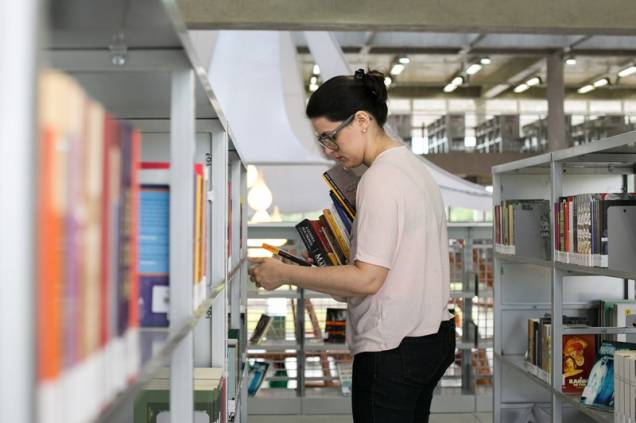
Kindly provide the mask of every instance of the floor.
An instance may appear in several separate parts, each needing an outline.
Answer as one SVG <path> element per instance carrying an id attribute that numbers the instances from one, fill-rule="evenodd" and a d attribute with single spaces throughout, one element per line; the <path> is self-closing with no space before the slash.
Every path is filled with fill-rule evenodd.
<path id="1" fill-rule="evenodd" d="M 332 416 L 323 415 L 319 416 L 250 416 L 247 423 L 321 423 L 325 422 L 332 423 L 352 423 L 351 417 L 347 416 Z M 484 413 L 471 414 L 465 413 L 463 414 L 432 414 L 429 423 L 492 423 L 492 414 Z"/>

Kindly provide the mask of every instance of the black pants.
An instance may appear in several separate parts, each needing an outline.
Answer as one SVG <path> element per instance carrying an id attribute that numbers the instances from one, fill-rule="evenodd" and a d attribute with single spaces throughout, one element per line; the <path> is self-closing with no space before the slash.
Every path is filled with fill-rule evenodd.
<path id="1" fill-rule="evenodd" d="M 442 322 L 438 333 L 420 337 L 405 337 L 398 348 L 386 351 L 357 353 L 354 358 L 352 382 L 352 406 L 354 423 L 428 423 L 431 403 L 434 389 L 448 367 L 454 362 L 455 352 L 455 330 L 454 319 Z"/>

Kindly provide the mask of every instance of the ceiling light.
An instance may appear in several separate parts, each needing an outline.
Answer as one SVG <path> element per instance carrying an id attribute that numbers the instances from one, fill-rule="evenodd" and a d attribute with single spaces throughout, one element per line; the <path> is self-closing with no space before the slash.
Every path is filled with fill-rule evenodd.
<path id="1" fill-rule="evenodd" d="M 461 76 L 456 76 L 451 82 L 451 84 L 458 86 L 463 84 L 464 82 L 464 78 Z"/>
<path id="2" fill-rule="evenodd" d="M 633 74 L 636 73 L 636 65 L 632 65 L 626 68 L 625 68 L 618 72 L 618 76 L 622 78 Z"/>
<path id="3" fill-rule="evenodd" d="M 312 76 L 310 79 L 310 84 L 317 84 L 317 78 L 316 76 Z"/>
<path id="4" fill-rule="evenodd" d="M 310 84 L 309 87 L 310 92 L 314 92 L 318 89 L 318 85 L 316 84 Z"/>
<path id="5" fill-rule="evenodd" d="M 565 64 L 571 66 L 576 64 L 577 62 L 575 57 L 573 56 L 569 56 L 565 58 Z"/>
<path id="6" fill-rule="evenodd" d="M 529 89 L 531 87 L 525 83 L 523 83 L 514 88 L 514 92 L 517 93 L 521 93 Z"/>
<path id="7" fill-rule="evenodd" d="M 387 76 L 384 79 L 384 83 L 386 87 L 389 87 L 392 83 L 393 82 L 391 77 Z"/>
<path id="8" fill-rule="evenodd" d="M 583 94 L 590 92 L 595 89 L 594 85 L 590 84 L 589 84 L 582 87 L 577 90 L 578 93 Z"/>
<path id="9" fill-rule="evenodd" d="M 491 58 L 486 56 L 487 57 L 483 57 L 480 59 L 480 63 L 483 65 L 488 65 L 492 63 L 492 62 Z"/>
<path id="10" fill-rule="evenodd" d="M 390 74 L 396 76 L 398 75 L 404 70 L 405 66 L 405 65 L 400 63 L 395 63 L 390 71 Z"/>
<path id="11" fill-rule="evenodd" d="M 609 79 L 607 78 L 603 78 L 593 82 L 593 86 L 596 88 L 602 87 L 608 85 L 609 83 Z"/>
<path id="12" fill-rule="evenodd" d="M 318 64 L 314 64 L 313 69 L 313 75 L 320 75 L 320 68 Z"/>
<path id="13" fill-rule="evenodd" d="M 469 75 L 473 75 L 477 73 L 482 69 L 482 65 L 478 63 L 473 63 L 475 64 L 471 64 L 466 70 L 466 73 Z"/>
<path id="14" fill-rule="evenodd" d="M 535 76 L 526 81 L 525 84 L 529 86 L 530 87 L 538 85 L 541 83 L 541 79 L 537 76 Z"/>
<path id="15" fill-rule="evenodd" d="M 449 93 L 454 91 L 457 87 L 458 86 L 452 83 L 450 83 L 446 85 L 443 90 L 445 93 Z"/>
<path id="16" fill-rule="evenodd" d="M 405 56 L 401 56 L 398 58 L 398 62 L 401 64 L 405 65 L 410 63 L 410 61 L 409 57 Z"/>

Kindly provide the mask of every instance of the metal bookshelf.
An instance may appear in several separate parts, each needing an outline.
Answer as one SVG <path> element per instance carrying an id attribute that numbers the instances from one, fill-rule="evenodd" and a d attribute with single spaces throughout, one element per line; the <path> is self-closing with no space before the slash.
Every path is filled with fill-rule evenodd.
<path id="1" fill-rule="evenodd" d="M 340 304 L 321 293 L 284 286 L 271 292 L 250 287 L 248 300 L 250 312 L 248 318 L 250 328 L 255 326 L 260 314 L 267 312 L 267 300 L 277 298 L 287 302 L 286 319 L 295 319 L 294 323 L 287 321 L 287 332 L 284 340 L 265 340 L 249 347 L 249 356 L 253 359 L 267 360 L 286 367 L 288 375 L 282 379 L 270 371 L 266 380 L 287 383 L 286 388 L 262 386 L 255 396 L 248 399 L 250 415 L 289 414 L 351 414 L 350 397 L 341 394 L 338 378 L 338 365 L 349 363 L 352 358 L 346 345 L 327 343 L 315 338 L 306 311 L 304 299 L 310 299 L 323 328 L 324 326 L 324 308 Z M 492 227 L 491 223 L 477 224 L 465 224 L 449 223 L 449 254 L 451 258 L 451 295 L 453 304 L 463 317 L 458 325 L 456 364 L 448 371 L 436 392 L 432 407 L 433 412 L 489 412 L 492 406 L 492 294 Z M 284 248 L 294 248 L 302 245 L 293 224 L 283 223 L 249 225 L 248 239 L 285 239 L 289 242 Z M 328 360 L 328 371 L 324 366 L 324 359 Z M 315 382 L 322 382 L 319 386 L 310 386 Z"/>
<path id="2" fill-rule="evenodd" d="M 636 273 L 596 267 L 588 267 L 555 261 L 555 257 L 548 261 L 496 253 L 495 258 L 495 344 L 494 421 L 526 421 L 532 416 L 539 421 L 548 419 L 553 422 L 613 421 L 613 414 L 582 406 L 577 395 L 564 394 L 561 389 L 562 377 L 562 334 L 567 333 L 627 333 L 634 329 L 596 327 L 564 330 L 561 319 L 552 319 L 552 374 L 548 375 L 526 363 L 524 358 L 527 348 L 527 319 L 541 317 L 545 312 L 555 316 L 586 316 L 595 323 L 595 309 L 600 298 L 634 299 L 634 281 Z M 634 191 L 634 165 L 636 161 L 636 132 L 630 132 L 596 142 L 493 167 L 494 204 L 500 204 L 502 200 L 525 199 L 546 199 L 553 205 L 560 196 L 584 193 Z M 551 222 L 555 216 L 552 210 Z"/>
<path id="3" fill-rule="evenodd" d="M 170 411 L 171 422 L 193 421 L 193 367 L 223 367 L 226 378 L 237 375 L 236 392 L 227 392 L 226 421 L 245 421 L 247 412 L 244 357 L 228 368 L 228 329 L 235 329 L 244 334 L 246 329 L 240 314 L 245 311 L 247 271 L 246 257 L 246 215 L 242 205 L 246 196 L 246 169 L 233 145 L 229 125 L 219 108 L 204 68 L 198 60 L 175 1 L 169 0 L 149 0 L 102 2 L 95 0 L 18 1 L 13 8 L 17 24 L 3 38 L 15 58 L 8 66 L 18 71 L 6 80 L 2 63 L 3 84 L 16 88 L 12 100 L 2 95 L 2 125 L 11 129 L 15 142 L 2 144 L 2 180 L 16 180 L 15 190 L 8 192 L 11 209 L 1 207 L 2 235 L 0 242 L 3 272 L 13 249 L 20 258 L 5 269 L 16 276 L 14 285 L 3 284 L 0 319 L 3 323 L 2 335 L 6 345 L 12 345 L 0 359 L 3 377 L 0 383 L 0 421 L 39 422 L 36 408 L 38 387 L 35 381 L 34 302 L 33 258 L 32 224 L 34 217 L 35 184 L 33 175 L 37 156 L 38 138 L 35 113 L 37 76 L 43 68 L 53 67 L 71 74 L 89 95 L 116 117 L 132 122 L 143 134 L 142 159 L 171 162 L 170 245 L 170 327 L 163 329 L 142 329 L 139 348 L 142 352 L 139 373 L 104 410 L 95 413 L 97 422 L 131 422 L 134 399 L 163 366 L 171 366 Z M 208 265 L 208 297 L 193 310 L 192 205 L 194 201 L 192 167 L 195 160 L 210 165 Z M 228 224 L 231 228 L 231 251 L 228 251 Z M 15 227 L 5 233 L 5 224 L 10 222 Z M 238 342 L 242 352 L 247 350 L 243 339 Z M 13 161 L 12 166 L 5 166 L 4 159 Z M 232 216 L 227 216 L 230 197 Z M 63 398 L 72 404 L 78 398 Z M 28 99 L 16 104 L 15 98 Z M 18 307 L 4 306 L 7 301 Z"/>

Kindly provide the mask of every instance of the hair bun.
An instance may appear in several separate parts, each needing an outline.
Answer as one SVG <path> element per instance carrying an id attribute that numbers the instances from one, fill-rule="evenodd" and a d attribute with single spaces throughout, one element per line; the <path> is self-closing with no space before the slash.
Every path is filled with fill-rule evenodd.
<path id="1" fill-rule="evenodd" d="M 375 103 L 386 103 L 388 96 L 387 90 L 384 81 L 385 77 L 383 73 L 375 70 L 370 70 L 366 72 L 362 69 L 357 69 L 354 74 L 354 79 L 359 80 L 368 88 L 375 99 Z"/>

